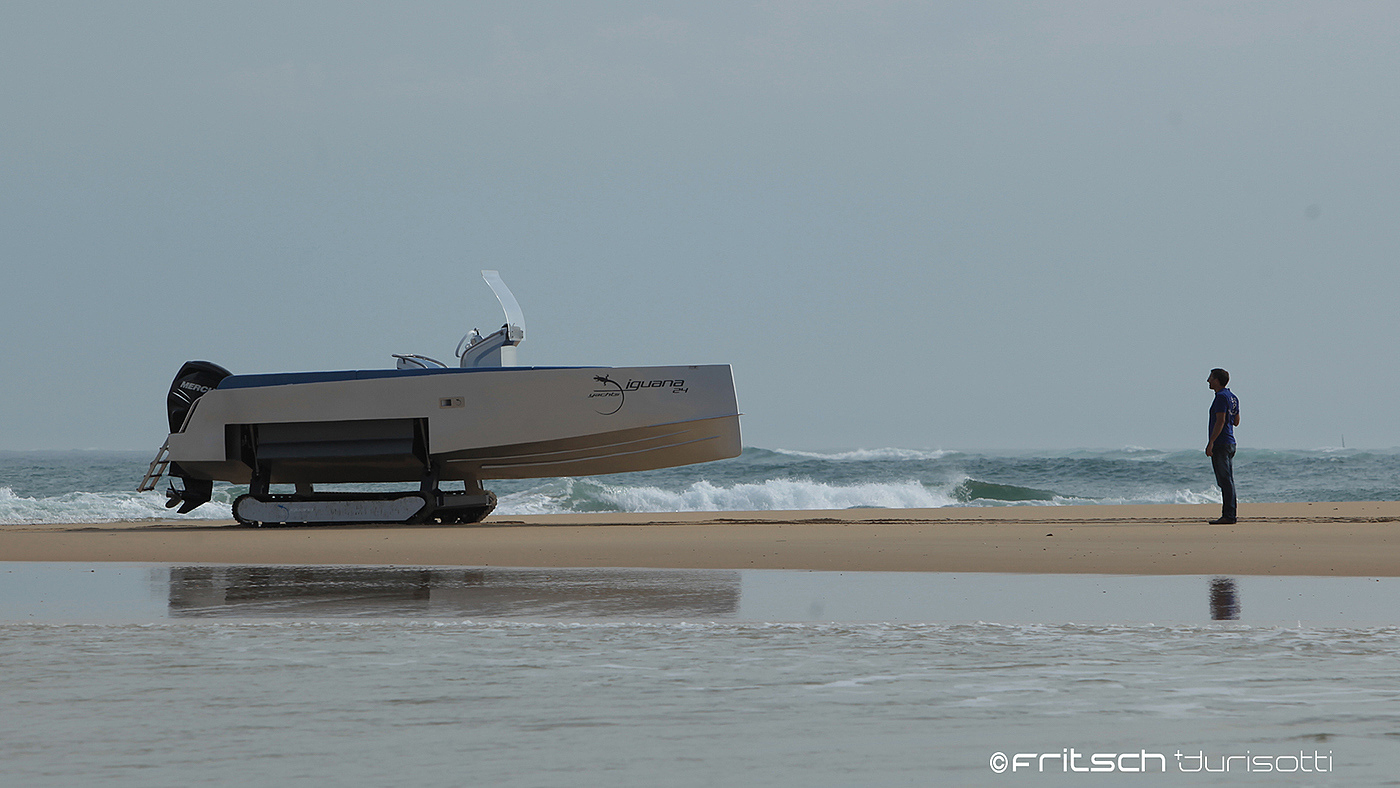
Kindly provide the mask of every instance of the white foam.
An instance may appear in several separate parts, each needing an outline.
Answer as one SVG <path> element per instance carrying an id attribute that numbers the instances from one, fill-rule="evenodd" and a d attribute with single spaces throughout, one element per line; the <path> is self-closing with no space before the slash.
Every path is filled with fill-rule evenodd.
<path id="1" fill-rule="evenodd" d="M 1157 492 L 1152 492 L 1133 497 L 1126 497 L 1097 499 L 1077 498 L 1069 496 L 1056 496 L 1051 503 L 1055 505 L 1132 505 L 1155 504 L 1220 504 L 1223 498 L 1218 487 L 1213 487 L 1199 493 L 1188 488 Z"/>
<path id="2" fill-rule="evenodd" d="M 933 508 L 956 505 L 957 501 L 947 494 L 929 489 L 917 481 L 834 485 L 804 480 L 779 479 L 756 483 L 742 483 L 724 487 L 705 481 L 695 482 L 683 491 L 675 492 L 653 487 L 607 486 L 598 496 L 603 500 L 627 512 L 679 511 L 837 510 L 855 508 Z"/>
<path id="3" fill-rule="evenodd" d="M 212 502 L 187 515 L 180 515 L 164 506 L 165 498 L 161 493 L 109 492 L 102 493 L 74 492 L 52 497 L 36 498 L 16 495 L 11 487 L 0 487 L 0 524 L 79 523 L 144 520 L 152 519 L 232 519 L 231 510 L 227 503 Z"/>
<path id="4" fill-rule="evenodd" d="M 564 478 L 532 489 L 519 492 L 500 495 L 495 512 L 499 514 L 514 515 L 553 514 L 574 511 L 570 504 L 574 489 L 574 479 Z"/>

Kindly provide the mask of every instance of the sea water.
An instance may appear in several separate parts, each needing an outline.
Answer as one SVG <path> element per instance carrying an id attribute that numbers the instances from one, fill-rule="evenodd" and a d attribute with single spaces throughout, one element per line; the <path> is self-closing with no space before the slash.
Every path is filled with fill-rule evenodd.
<path id="1" fill-rule="evenodd" d="M 974 574 L 341 567 L 138 566 L 0 563 L 0 786 L 120 785 L 889 786 L 1102 783 L 1377 785 L 1400 782 L 1400 588 L 1392 578 L 1117 577 Z M 1219 501 L 1201 452 L 1122 451 L 989 454 L 902 450 L 814 453 L 750 449 L 733 461 L 629 476 L 492 483 L 506 513 Z M 150 458 L 134 453 L 0 453 L 0 524 L 164 518 L 161 495 L 129 492 Z M 1396 500 L 1397 452 L 1245 450 L 1236 459 L 1242 501 Z M 220 486 L 216 502 L 191 516 L 224 518 L 237 486 Z"/>
<path id="2" fill-rule="evenodd" d="M 1152 784 L 1377 785 L 1392 783 L 1400 749 L 1400 631 L 1395 625 L 1400 580 L 1385 578 L 1224 578 L 693 570 L 163 566 L 0 563 L 0 785 L 131 785 L 839 786 Z"/>
<path id="3" fill-rule="evenodd" d="M 694 466 L 611 476 L 530 480 L 492 480 L 486 485 L 499 495 L 498 515 L 586 512 L 706 511 L 1094 504 L 1219 503 L 1220 495 L 1207 459 L 1201 450 L 1173 451 L 1138 448 L 990 454 L 934 450 L 878 449 L 826 453 L 748 448 L 737 458 Z M 162 492 L 134 493 L 151 457 L 139 452 L 0 452 L 0 524 L 137 520 L 172 516 Z M 1240 502 L 1275 502 L 1400 499 L 1400 450 L 1263 450 L 1242 448 L 1234 460 Z M 216 482 L 213 501 L 185 517 L 196 519 L 231 519 L 230 502 L 247 488 Z"/>

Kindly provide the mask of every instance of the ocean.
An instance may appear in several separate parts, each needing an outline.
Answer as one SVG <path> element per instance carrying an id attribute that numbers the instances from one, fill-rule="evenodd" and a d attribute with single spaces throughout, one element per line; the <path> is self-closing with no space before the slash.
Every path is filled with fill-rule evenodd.
<path id="1" fill-rule="evenodd" d="M 613 476 L 561 479 L 489 481 L 486 486 L 499 495 L 498 515 L 580 512 L 715 511 L 1089 504 L 1217 503 L 1221 500 L 1208 461 L 1201 450 L 1128 449 L 990 453 L 888 448 L 822 452 L 748 448 L 740 457 L 707 464 Z M 165 508 L 162 492 L 133 492 L 152 457 L 142 452 L 0 452 L 0 523 L 81 522 L 179 517 Z M 1400 449 L 1373 451 L 1337 449 L 1269 450 L 1241 448 L 1234 462 L 1241 503 L 1400 499 Z M 219 483 L 212 501 L 189 515 L 191 519 L 231 519 L 230 504 L 244 487 Z"/>
<path id="2" fill-rule="evenodd" d="M 1400 781 L 1400 578 L 1146 576 L 448 567 L 207 566 L 7 562 L 0 560 L 0 786 L 340 785 L 501 786 L 952 786 L 1117 784 L 1382 785 Z M 751 449 L 731 462 L 627 476 L 494 484 L 504 513 L 1195 502 L 1219 501 L 1200 451 L 1125 450 L 986 454 L 888 449 L 828 453 Z M 159 495 L 131 492 L 150 458 L 142 453 L 0 453 L 0 524 L 166 517 Z M 1397 452 L 1243 450 L 1235 459 L 1242 501 L 1394 500 L 1400 468 Z M 219 503 L 191 516 L 225 518 L 234 488 L 221 488 Z"/>

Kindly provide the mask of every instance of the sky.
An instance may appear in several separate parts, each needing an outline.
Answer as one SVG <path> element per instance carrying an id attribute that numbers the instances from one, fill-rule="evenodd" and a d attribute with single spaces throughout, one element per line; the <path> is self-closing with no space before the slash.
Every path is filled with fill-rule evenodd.
<path id="1" fill-rule="evenodd" d="M 775 448 L 1204 448 L 1211 367 L 1228 368 L 1242 408 L 1241 445 L 1272 448 L 1400 447 L 1397 358 L 1400 220 L 1400 4 L 1333 2 L 821 2 L 373 3 L 279 2 L 3 3 L 0 15 L 0 449 L 157 449 L 165 435 L 164 393 L 184 360 L 208 359 L 239 373 L 392 367 L 394 352 L 449 358 L 461 334 L 503 320 L 480 269 L 498 269 L 521 303 L 529 328 L 521 363 L 547 365 L 732 364 L 747 445 Z"/>

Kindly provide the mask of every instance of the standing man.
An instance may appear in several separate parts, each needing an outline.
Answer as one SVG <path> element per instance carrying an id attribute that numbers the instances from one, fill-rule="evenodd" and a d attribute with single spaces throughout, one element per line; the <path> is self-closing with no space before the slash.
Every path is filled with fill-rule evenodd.
<path id="1" fill-rule="evenodd" d="M 1207 384 L 1216 395 L 1210 408 L 1209 438 L 1205 451 L 1207 456 L 1211 458 L 1216 479 L 1222 493 L 1223 510 L 1220 519 L 1209 521 L 1214 525 L 1233 524 L 1237 522 L 1237 505 L 1232 463 L 1236 450 L 1236 443 L 1233 430 L 1240 422 L 1238 398 L 1226 387 L 1229 381 L 1229 374 L 1225 369 L 1215 368 L 1210 373 Z"/>

